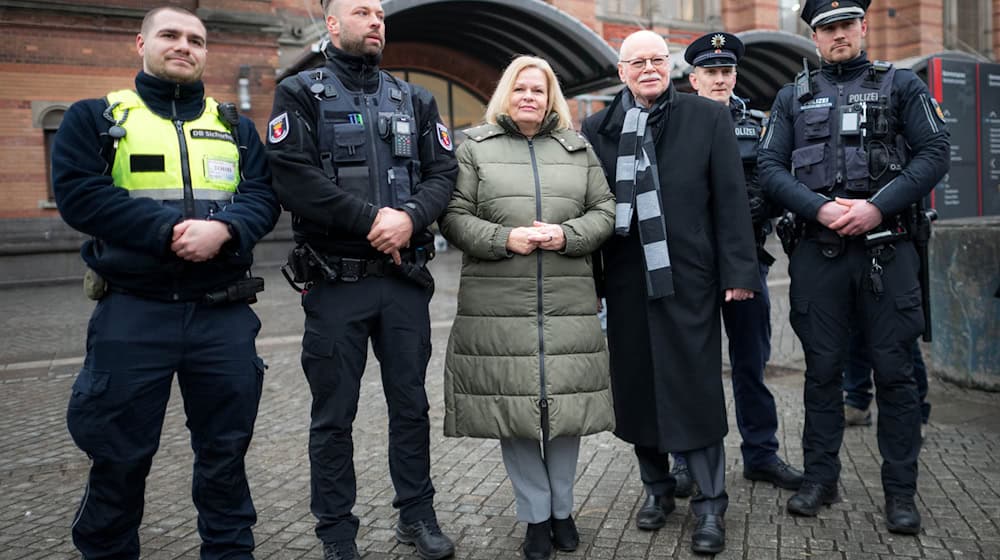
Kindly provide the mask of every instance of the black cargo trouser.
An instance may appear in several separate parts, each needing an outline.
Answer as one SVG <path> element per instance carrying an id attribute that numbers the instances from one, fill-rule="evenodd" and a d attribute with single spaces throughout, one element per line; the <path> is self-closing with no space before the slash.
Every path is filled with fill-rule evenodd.
<path id="1" fill-rule="evenodd" d="M 317 519 L 316 534 L 324 542 L 350 540 L 356 537 L 359 521 L 352 513 L 357 494 L 353 455 L 352 424 L 357 412 L 361 380 L 365 369 L 369 337 L 381 366 L 381 377 L 389 415 L 389 470 L 396 494 L 392 505 L 400 511 L 400 521 L 406 524 L 433 517 L 433 488 L 430 478 L 429 430 L 429 407 L 424 386 L 426 368 L 431 352 L 428 304 L 433 291 L 396 276 L 369 276 L 354 282 L 317 282 L 302 299 L 306 316 L 302 363 L 312 394 L 309 452 L 311 471 L 311 510 Z"/>
<path id="2" fill-rule="evenodd" d="M 871 287 L 872 256 L 860 239 L 847 240 L 840 255 L 832 258 L 825 257 L 817 240 L 806 238 L 796 249 L 790 259 L 790 321 L 803 346 L 806 360 L 806 375 L 804 392 L 805 418 L 803 445 L 806 480 L 832 486 L 837 483 L 840 472 L 839 454 L 844 428 L 842 383 L 852 329 L 862 331 L 875 369 L 876 400 L 879 410 L 877 427 L 878 445 L 883 461 L 881 473 L 885 495 L 913 496 L 916 492 L 917 462 L 920 446 L 920 404 L 913 372 L 912 343 L 924 328 L 918 279 L 918 258 L 913 244 L 905 241 L 885 248 L 879 262 L 883 294 L 876 296 Z"/>

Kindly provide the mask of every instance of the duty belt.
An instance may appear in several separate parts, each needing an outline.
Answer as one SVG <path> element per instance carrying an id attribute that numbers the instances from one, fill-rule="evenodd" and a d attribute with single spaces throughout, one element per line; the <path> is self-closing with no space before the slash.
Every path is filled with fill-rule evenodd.
<path id="1" fill-rule="evenodd" d="M 389 273 L 392 262 L 388 258 L 378 259 L 362 259 L 345 257 L 329 256 L 325 256 L 326 265 L 336 274 L 336 279 L 343 282 L 355 282 L 363 278 L 370 276 L 382 277 Z"/>
<path id="2" fill-rule="evenodd" d="M 397 266 L 388 256 L 374 259 L 369 259 L 339 256 L 319 252 L 308 243 L 303 243 L 293 248 L 289 255 L 288 261 L 281 269 L 283 275 L 293 289 L 301 293 L 306 293 L 311 285 L 317 281 L 353 283 L 370 276 L 380 277 L 394 275 L 410 280 L 424 287 L 433 288 L 433 279 L 424 266 L 434 257 L 433 248 L 421 247 L 401 252 L 401 263 Z"/>

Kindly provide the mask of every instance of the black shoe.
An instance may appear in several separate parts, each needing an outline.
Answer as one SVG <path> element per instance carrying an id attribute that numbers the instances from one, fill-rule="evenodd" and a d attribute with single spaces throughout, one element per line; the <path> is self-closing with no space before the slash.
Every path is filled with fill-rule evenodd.
<path id="1" fill-rule="evenodd" d="M 671 496 L 656 496 L 647 494 L 646 500 L 636 515 L 636 526 L 642 530 L 656 530 L 662 528 L 666 523 L 666 516 L 675 509 L 675 499 Z"/>
<path id="2" fill-rule="evenodd" d="M 552 542 L 559 551 L 568 552 L 575 551 L 579 544 L 579 533 L 572 516 L 565 519 L 551 518 Z"/>
<path id="3" fill-rule="evenodd" d="M 753 481 L 761 481 L 768 482 L 779 488 L 794 490 L 798 490 L 802 483 L 803 477 L 803 473 L 797 469 L 789 465 L 778 457 L 777 461 L 768 465 L 754 469 L 745 469 L 743 475 L 745 479 Z"/>
<path id="4" fill-rule="evenodd" d="M 706 514 L 699 517 L 694 531 L 692 535 L 691 548 L 695 553 L 712 554 L 716 554 L 722 551 L 725 547 L 725 529 L 723 516 L 715 514 Z"/>
<path id="5" fill-rule="evenodd" d="M 885 513 L 886 517 L 886 524 L 889 531 L 893 533 L 909 535 L 914 535 L 919 533 L 921 528 L 921 518 L 912 497 L 904 496 L 895 496 L 889 495 L 886 499 Z"/>
<path id="6" fill-rule="evenodd" d="M 837 501 L 839 497 L 836 486 L 829 488 L 819 483 L 808 481 L 804 481 L 797 493 L 790 498 L 787 503 L 787 511 L 794 515 L 814 517 L 819 511 L 822 505 L 829 505 Z"/>
<path id="7" fill-rule="evenodd" d="M 396 538 L 400 543 L 415 545 L 418 555 L 425 560 L 437 560 L 449 557 L 454 554 L 454 545 L 450 538 L 443 534 L 435 519 L 419 520 L 412 524 L 406 525 L 398 523 L 396 529 Z"/>
<path id="8" fill-rule="evenodd" d="M 352 539 L 345 541 L 339 541 L 323 544 L 323 560 L 360 560 L 360 556 L 356 544 Z"/>
<path id="9" fill-rule="evenodd" d="M 674 496 L 678 498 L 687 498 L 694 494 L 694 483 L 686 464 L 680 463 L 675 461 L 674 466 L 671 472 L 676 481 Z"/>
<path id="10" fill-rule="evenodd" d="M 550 519 L 540 523 L 529 523 L 527 526 L 525 537 L 522 547 L 522 551 L 524 560 L 547 560 L 551 557 L 552 551 L 552 524 Z"/>

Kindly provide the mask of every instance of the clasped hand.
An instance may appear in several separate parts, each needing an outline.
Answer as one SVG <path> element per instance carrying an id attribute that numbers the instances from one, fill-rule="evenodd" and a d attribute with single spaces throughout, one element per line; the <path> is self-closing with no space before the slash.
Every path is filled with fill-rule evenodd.
<path id="1" fill-rule="evenodd" d="M 864 234 L 878 226 L 882 221 L 882 214 L 878 207 L 863 199 L 845 199 L 837 197 L 833 202 L 826 202 L 820 209 L 817 215 L 817 219 L 821 224 L 842 236 L 852 236 Z"/>
<path id="2" fill-rule="evenodd" d="M 211 220 L 187 219 L 173 226 L 173 231 L 170 249 L 182 259 L 193 262 L 203 262 L 215 257 L 224 243 L 232 238 L 226 222 Z"/>
<path id="3" fill-rule="evenodd" d="M 408 246 L 413 233 L 413 223 L 407 212 L 386 207 L 379 209 L 367 238 L 373 248 L 381 252 L 390 255 L 395 264 L 401 264 L 400 250 Z"/>
<path id="4" fill-rule="evenodd" d="M 534 221 L 531 227 L 516 227 L 510 232 L 505 246 L 510 252 L 521 255 L 528 255 L 537 249 L 560 251 L 566 246 L 565 234 L 561 226 L 538 221 Z"/>

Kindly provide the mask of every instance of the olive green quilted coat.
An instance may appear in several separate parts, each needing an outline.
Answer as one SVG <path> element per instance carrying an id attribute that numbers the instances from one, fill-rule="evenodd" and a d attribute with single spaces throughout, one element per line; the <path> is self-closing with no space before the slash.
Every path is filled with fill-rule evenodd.
<path id="1" fill-rule="evenodd" d="M 464 252 L 457 311 L 448 344 L 445 367 L 445 436 L 542 439 L 543 407 L 547 405 L 549 437 L 580 436 L 613 429 L 614 422 L 609 385 L 609 367 L 605 340 L 596 316 L 597 301 L 592 274 L 591 255 L 613 231 L 615 202 L 599 163 L 586 141 L 576 132 L 566 129 L 551 130 L 554 121 L 550 119 L 530 142 L 508 119 L 501 118 L 501 125 L 485 125 L 467 130 L 468 139 L 458 148 L 459 174 L 453 199 L 441 221 L 441 230 L 450 243 Z M 561 252 L 537 250 L 528 256 L 510 254 L 504 246 L 511 230 L 517 226 L 531 226 L 534 219 L 561 225 L 567 241 Z"/>

